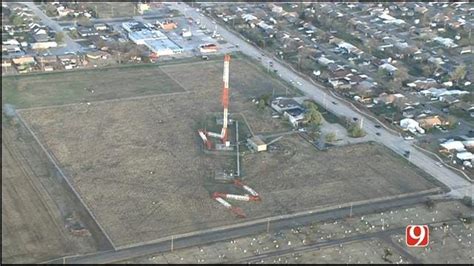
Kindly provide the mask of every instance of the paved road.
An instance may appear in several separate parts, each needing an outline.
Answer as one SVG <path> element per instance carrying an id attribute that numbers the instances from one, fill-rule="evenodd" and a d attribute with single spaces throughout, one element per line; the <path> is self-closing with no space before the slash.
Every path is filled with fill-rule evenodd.
<path id="1" fill-rule="evenodd" d="M 277 70 L 280 74 L 282 78 L 288 81 L 292 80 L 303 84 L 297 87 L 308 96 L 320 104 L 323 104 L 324 96 L 329 103 L 326 107 L 332 112 L 336 114 L 348 117 L 357 117 L 371 140 L 378 142 L 386 146 L 402 156 L 406 150 L 411 152 L 409 161 L 434 177 L 439 181 L 451 189 L 448 195 L 457 198 L 461 198 L 466 195 L 472 196 L 474 192 L 474 185 L 458 174 L 446 167 L 439 167 L 434 160 L 422 152 L 414 148 L 412 143 L 403 139 L 398 135 L 394 135 L 387 130 L 382 128 L 378 129 L 374 127 L 375 123 L 368 119 L 365 114 L 361 114 L 350 108 L 348 104 L 341 100 L 326 92 L 323 86 L 316 84 L 305 79 L 298 73 L 281 63 L 273 59 L 264 56 L 264 52 L 218 24 L 217 25 L 217 30 L 228 42 L 239 45 L 241 52 L 257 60 L 261 57 L 261 63 L 266 67 L 269 60 L 273 61 L 273 68 Z M 208 28 L 214 28 L 215 22 L 187 5 L 174 2 L 170 4 L 170 9 L 176 9 L 183 13 L 186 12 L 187 16 L 191 17 L 195 20 L 200 19 L 201 23 Z M 375 135 L 378 131 L 382 136 Z"/>
<path id="2" fill-rule="evenodd" d="M 21 2 L 25 5 L 41 20 L 43 24 L 49 27 L 58 33 L 63 31 L 62 27 L 55 21 L 47 16 L 35 3 L 31 1 L 32 2 Z M 82 52 L 82 46 L 74 41 L 69 35 L 64 32 L 64 40 L 65 46 L 61 49 L 55 49 L 55 54 L 63 54 L 66 52 Z"/>
<path id="3" fill-rule="evenodd" d="M 47 263 L 61 263 L 65 262 L 74 264 L 93 263 L 99 264 L 117 262 L 129 259 L 153 254 L 154 253 L 171 251 L 171 240 L 165 240 L 157 243 L 142 245 L 76 257 L 69 257 L 63 260 L 62 258 Z M 198 245 L 204 245 L 226 240 L 263 233 L 267 231 L 267 223 L 264 219 L 262 222 L 242 226 L 238 225 L 226 227 L 222 229 L 209 232 L 199 233 L 184 237 L 174 239 L 173 245 L 175 249 L 190 247 Z M 318 221 L 335 220 L 348 217 L 350 212 L 350 207 L 344 207 L 335 209 L 317 212 L 310 212 L 297 216 L 292 216 L 270 222 L 270 231 L 275 232 L 287 228 L 307 225 Z M 427 201 L 429 195 L 436 194 L 436 192 L 427 192 L 394 200 L 392 199 L 352 206 L 352 212 L 353 216 L 363 215 L 396 208 L 418 204 Z"/>
<path id="4" fill-rule="evenodd" d="M 397 228 L 384 231 L 363 234 L 337 239 L 325 241 L 303 246 L 270 252 L 265 253 L 253 256 L 242 260 L 230 262 L 237 264 L 252 264 L 261 262 L 262 260 L 266 263 L 272 263 L 267 259 L 271 259 L 277 256 L 284 256 L 290 253 L 303 252 L 314 250 L 318 250 L 322 248 L 345 244 L 356 241 L 362 241 L 371 239 L 376 238 L 381 238 L 389 236 L 396 234 L 401 234 L 405 231 L 405 227 L 401 228 Z M 409 254 L 412 263 L 420 263 L 417 259 Z"/>

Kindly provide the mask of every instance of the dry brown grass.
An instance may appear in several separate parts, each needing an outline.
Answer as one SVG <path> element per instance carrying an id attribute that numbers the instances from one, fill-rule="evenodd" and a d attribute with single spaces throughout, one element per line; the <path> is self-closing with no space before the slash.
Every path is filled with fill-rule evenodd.
<path id="1" fill-rule="evenodd" d="M 152 240 L 160 237 L 240 222 L 219 204 L 211 200 L 205 183 L 212 170 L 228 164 L 228 158 L 205 155 L 200 151 L 201 141 L 195 132 L 206 113 L 220 111 L 220 90 L 222 75 L 222 62 L 204 62 L 191 64 L 166 66 L 160 69 L 189 92 L 184 94 L 154 96 L 144 99 L 96 103 L 89 105 L 73 105 L 49 109 L 23 110 L 22 114 L 53 153 L 100 222 L 117 246 Z M 351 201 L 422 190 L 433 187 L 426 180 L 378 146 L 363 145 L 337 149 L 324 153 L 318 152 L 308 144 L 295 137 L 286 137 L 280 141 L 282 151 L 278 153 L 247 154 L 242 161 L 248 184 L 260 192 L 264 200 L 261 204 L 241 204 L 251 219 Z M 231 65 L 231 112 L 245 112 L 251 127 L 263 131 L 280 129 L 271 119 L 263 120 L 251 117 L 256 108 L 250 99 L 273 90 L 284 93 L 284 87 L 276 80 L 268 77 L 257 68 L 243 60 L 232 60 Z"/>

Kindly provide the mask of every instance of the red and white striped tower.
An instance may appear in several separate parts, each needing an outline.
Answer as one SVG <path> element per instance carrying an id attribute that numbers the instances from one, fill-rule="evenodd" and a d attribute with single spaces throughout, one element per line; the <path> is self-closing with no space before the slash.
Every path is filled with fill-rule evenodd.
<path id="1" fill-rule="evenodd" d="M 221 133 L 221 138 L 222 142 L 226 144 L 226 146 L 228 145 L 227 138 L 227 132 L 228 116 L 229 94 L 229 71 L 230 59 L 230 55 L 226 54 L 224 60 L 223 82 L 222 102 L 223 108 L 223 125 Z"/>

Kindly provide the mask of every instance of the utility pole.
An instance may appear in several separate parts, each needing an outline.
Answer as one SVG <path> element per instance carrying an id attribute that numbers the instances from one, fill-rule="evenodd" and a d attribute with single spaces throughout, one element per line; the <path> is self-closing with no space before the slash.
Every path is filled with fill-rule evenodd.
<path id="1" fill-rule="evenodd" d="M 351 201 L 350 210 L 350 214 L 349 216 L 351 219 L 352 215 L 352 203 Z"/>
<path id="2" fill-rule="evenodd" d="M 269 233 L 270 223 L 270 219 L 267 219 L 267 233 Z"/>
<path id="3" fill-rule="evenodd" d="M 171 236 L 171 252 L 173 252 L 174 246 L 174 236 Z"/>
<path id="4" fill-rule="evenodd" d="M 360 127 L 362 130 L 363 126 L 363 118 L 361 118 Z"/>

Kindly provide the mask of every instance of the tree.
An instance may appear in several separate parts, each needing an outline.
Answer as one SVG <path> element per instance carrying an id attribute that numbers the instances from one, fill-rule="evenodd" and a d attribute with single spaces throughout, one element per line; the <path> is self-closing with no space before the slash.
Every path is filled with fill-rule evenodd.
<path id="1" fill-rule="evenodd" d="M 454 71 L 450 74 L 452 80 L 456 82 L 457 83 L 459 83 L 460 80 L 464 79 L 464 78 L 466 74 L 466 67 L 463 63 L 462 65 L 457 66 Z"/>
<path id="2" fill-rule="evenodd" d="M 379 68 L 377 72 L 377 74 L 376 74 L 379 79 L 385 79 L 389 76 L 389 72 L 385 69 L 381 68 Z"/>
<path id="3" fill-rule="evenodd" d="M 258 109 L 262 110 L 265 109 L 266 103 L 265 105 L 265 101 L 261 99 L 261 100 L 258 101 L 258 106 L 257 104 Z"/>
<path id="4" fill-rule="evenodd" d="M 401 84 L 401 83 L 409 78 L 408 74 L 406 70 L 400 67 L 399 67 L 395 73 L 394 76 L 394 80 L 399 83 Z"/>
<path id="5" fill-rule="evenodd" d="M 461 97 L 461 100 L 464 102 L 470 103 L 474 103 L 474 93 L 468 93 L 470 94 L 466 94 Z"/>
<path id="6" fill-rule="evenodd" d="M 56 32 L 55 41 L 59 44 L 64 42 L 64 33 L 62 32 L 58 32 L 57 34 Z"/>
<path id="7" fill-rule="evenodd" d="M 429 63 L 422 66 L 423 75 L 426 76 L 431 76 L 439 70 L 440 66 L 441 65 L 435 64 L 433 64 Z"/>
<path id="8" fill-rule="evenodd" d="M 466 196 L 464 196 L 462 200 L 463 204 L 465 204 L 465 205 L 470 207 L 474 206 L 473 203 L 472 197 Z"/>
<path id="9" fill-rule="evenodd" d="M 265 103 L 263 104 L 270 105 L 270 103 L 272 95 L 270 94 L 265 94 L 261 96 L 260 99 L 261 100 Z"/>
<path id="10" fill-rule="evenodd" d="M 309 124 L 316 127 L 322 124 L 322 122 L 323 118 L 321 114 L 318 110 L 317 105 L 311 102 L 306 102 L 307 111 L 305 114 L 305 121 Z"/>
<path id="11" fill-rule="evenodd" d="M 14 14 L 11 18 L 11 20 L 14 26 L 17 27 L 23 24 L 24 22 L 23 18 L 19 16 L 15 15 Z"/>
<path id="12" fill-rule="evenodd" d="M 354 123 L 349 127 L 348 132 L 350 137 L 357 138 L 362 137 L 366 135 L 365 131 L 360 127 L 358 123 Z"/>
<path id="13" fill-rule="evenodd" d="M 89 18 L 85 17 L 82 17 L 77 20 L 77 23 L 79 26 L 90 27 L 92 26 L 92 23 Z"/>
<path id="14" fill-rule="evenodd" d="M 450 129 L 454 129 L 457 125 L 458 123 L 458 119 L 455 116 L 449 115 L 447 118 L 448 125 L 446 126 Z"/>
<path id="15" fill-rule="evenodd" d="M 336 139 L 336 134 L 333 132 L 326 134 L 325 138 L 326 142 L 334 142 Z"/>
<path id="16" fill-rule="evenodd" d="M 57 12 L 56 10 L 56 7 L 54 5 L 50 4 L 46 4 L 45 11 L 46 11 L 46 15 L 50 17 L 53 17 L 59 14 Z"/>

